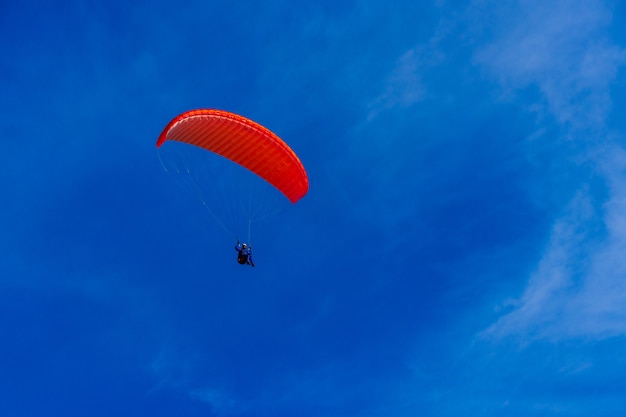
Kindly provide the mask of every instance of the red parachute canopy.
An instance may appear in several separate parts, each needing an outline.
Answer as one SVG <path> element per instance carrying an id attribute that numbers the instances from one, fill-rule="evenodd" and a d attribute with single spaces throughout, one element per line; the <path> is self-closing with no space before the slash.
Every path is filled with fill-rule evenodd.
<path id="1" fill-rule="evenodd" d="M 176 117 L 168 124 L 160 135 L 156 143 L 157 149 L 167 140 L 173 140 L 194 145 L 220 155 L 248 169 L 267 181 L 285 195 L 294 204 L 308 192 L 308 178 L 305 170 L 301 162 L 293 150 L 275 134 L 266 128 L 246 118 L 229 112 L 211 109 L 201 109 L 186 112 Z"/>

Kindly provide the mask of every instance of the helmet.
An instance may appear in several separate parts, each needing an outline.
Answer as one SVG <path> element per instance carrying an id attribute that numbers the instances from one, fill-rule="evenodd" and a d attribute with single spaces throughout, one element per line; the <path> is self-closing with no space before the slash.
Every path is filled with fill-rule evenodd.
<path id="1" fill-rule="evenodd" d="M 247 244 L 246 246 L 246 243 L 243 243 L 242 247 L 245 248 L 246 248 Z"/>

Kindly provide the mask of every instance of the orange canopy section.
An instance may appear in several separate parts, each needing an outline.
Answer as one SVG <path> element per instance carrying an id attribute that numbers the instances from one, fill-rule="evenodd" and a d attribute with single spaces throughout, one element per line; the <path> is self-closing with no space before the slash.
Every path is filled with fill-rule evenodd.
<path id="1" fill-rule="evenodd" d="M 294 204 L 308 192 L 308 178 L 305 170 L 301 162 L 293 150 L 275 134 L 266 128 L 244 117 L 225 111 L 210 109 L 201 109 L 186 112 L 176 117 L 168 124 L 160 135 L 156 144 L 158 149 L 166 140 L 173 140 L 194 145 L 220 155 L 248 169 L 267 181 L 285 195 Z"/>

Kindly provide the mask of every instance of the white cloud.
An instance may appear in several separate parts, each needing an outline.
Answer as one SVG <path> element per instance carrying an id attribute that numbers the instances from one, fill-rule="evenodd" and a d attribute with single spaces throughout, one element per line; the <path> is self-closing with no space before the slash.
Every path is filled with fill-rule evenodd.
<path id="1" fill-rule="evenodd" d="M 612 148 L 607 151 L 607 156 L 602 167 L 609 185 L 610 197 L 605 206 L 604 223 L 608 234 L 601 246 L 591 254 L 591 266 L 580 291 L 574 301 L 570 313 L 574 320 L 574 315 L 578 316 L 578 325 L 571 333 L 584 335 L 607 336 L 626 334 L 626 174 L 626 151 L 619 148 Z"/>
<path id="2" fill-rule="evenodd" d="M 619 149 L 611 148 L 605 168 L 611 196 L 605 205 L 603 222 L 606 229 L 606 238 L 597 243 L 592 243 L 585 229 L 586 225 L 595 214 L 589 205 L 590 195 L 580 194 L 572 203 L 568 213 L 559 219 L 552 233 L 552 239 L 543 258 L 520 299 L 513 303 L 514 309 L 495 323 L 482 334 L 498 338 L 509 336 L 520 336 L 528 339 L 543 338 L 553 340 L 578 337 L 603 338 L 626 334 L 626 233 L 626 151 Z"/>
<path id="3" fill-rule="evenodd" d="M 189 395 L 195 399 L 203 402 L 209 404 L 214 413 L 219 416 L 227 416 L 240 414 L 242 410 L 240 404 L 229 394 L 226 391 L 209 387 L 202 387 L 190 391 Z"/>
<path id="4" fill-rule="evenodd" d="M 426 84 L 423 79 L 423 73 L 443 63 L 444 57 L 440 43 L 447 38 L 454 27 L 454 23 L 445 18 L 440 20 L 438 25 L 432 37 L 425 43 L 417 46 L 406 51 L 396 60 L 387 77 L 383 79 L 378 95 L 369 102 L 367 120 L 371 120 L 383 112 L 394 109 L 409 107 L 424 100 L 427 94 Z"/>
<path id="5" fill-rule="evenodd" d="M 379 113 L 397 107 L 408 107 L 418 102 L 423 98 L 424 92 L 424 86 L 421 80 L 420 71 L 422 64 L 419 49 L 411 49 L 403 54 L 398 60 L 395 67 L 384 84 L 383 90 L 369 105 L 370 110 L 368 119 L 372 119 Z"/>
<path id="6" fill-rule="evenodd" d="M 570 204 L 565 215 L 559 219 L 553 228 L 546 253 L 531 277 L 523 295 L 518 300 L 505 302 L 513 307 L 513 311 L 500 318 L 500 319 L 482 334 L 498 338 L 510 335 L 519 336 L 548 337 L 555 332 L 555 328 L 566 322 L 563 316 L 565 306 L 571 298 L 571 294 L 575 286 L 574 276 L 578 267 L 577 258 L 584 255 L 584 244 L 586 236 L 583 224 L 594 214 L 590 204 L 588 194 L 580 192 Z"/>
<path id="7" fill-rule="evenodd" d="M 610 108 L 610 84 L 615 78 L 619 66 L 624 63 L 626 55 L 624 50 L 611 43 L 605 31 L 611 19 L 610 13 L 600 1 L 572 0 L 544 2 L 533 0 L 520 2 L 519 9 L 510 14 L 515 16 L 511 22 L 511 16 L 498 16 L 507 28 L 496 34 L 497 40 L 480 50 L 476 55 L 476 60 L 499 78 L 506 88 L 518 89 L 533 86 L 538 87 L 546 101 L 547 109 L 559 122 L 585 128 L 603 123 Z"/>
<path id="8" fill-rule="evenodd" d="M 546 2 L 532 0 L 519 2 L 519 9 L 514 18 L 506 16 L 506 28 L 502 29 L 498 40 L 481 49 L 476 56 L 478 62 L 498 78 L 504 89 L 515 92 L 529 87 L 537 87 L 545 105 L 545 113 L 553 116 L 558 123 L 569 128 L 569 138 L 583 144 L 575 158 L 591 162 L 595 175 L 600 175 L 607 188 L 608 194 L 600 193 L 583 180 L 576 185 L 579 191 L 554 223 L 549 244 L 520 298 L 512 303 L 513 309 L 484 331 L 481 335 L 498 338 L 517 336 L 527 341 L 537 339 L 557 340 L 575 337 L 602 338 L 626 334 L 626 217 L 626 152 L 609 136 L 610 127 L 606 125 L 611 106 L 611 85 L 626 56 L 625 51 L 611 42 L 607 32 L 612 15 L 601 1 L 574 0 Z M 599 224 L 604 227 L 605 235 L 599 240 L 591 231 L 591 227 Z"/>

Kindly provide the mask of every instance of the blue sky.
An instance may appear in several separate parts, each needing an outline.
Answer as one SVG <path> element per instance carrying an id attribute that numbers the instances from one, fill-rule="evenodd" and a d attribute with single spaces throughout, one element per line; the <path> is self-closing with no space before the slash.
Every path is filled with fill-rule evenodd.
<path id="1" fill-rule="evenodd" d="M 311 3 L 235 1 L 44 2 L 28 0 L 0 5 L 2 171 L 0 309 L 0 414 L 4 416 L 369 416 L 623 416 L 626 409 L 626 167 L 625 121 L 626 7 L 622 2 L 593 0 L 321 1 Z M 217 108 L 245 115 L 275 131 L 297 151 L 309 174 L 310 192 L 302 201 L 254 228 L 256 269 L 236 265 L 232 239 L 161 168 L 154 144 L 162 128 L 177 114 L 196 108 Z"/>

